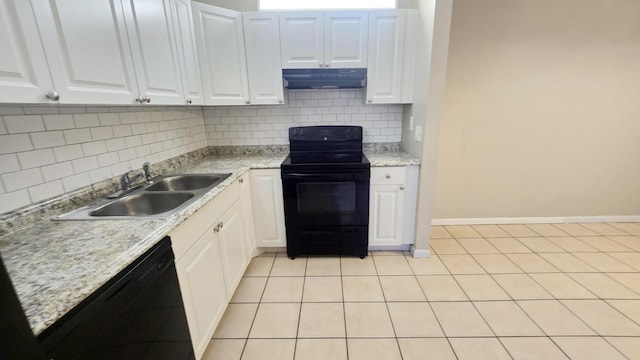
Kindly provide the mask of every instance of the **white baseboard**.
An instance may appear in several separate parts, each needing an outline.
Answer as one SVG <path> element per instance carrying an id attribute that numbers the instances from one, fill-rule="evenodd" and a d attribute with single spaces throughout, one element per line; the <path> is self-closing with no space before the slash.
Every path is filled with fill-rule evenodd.
<path id="1" fill-rule="evenodd" d="M 640 215 L 607 215 L 603 216 L 585 216 L 563 217 L 513 217 L 491 218 L 461 218 L 439 219 L 432 219 L 432 225 L 473 225 L 494 224 L 499 225 L 514 224 L 561 223 L 611 223 L 618 222 L 622 223 L 627 222 L 640 222 Z"/>

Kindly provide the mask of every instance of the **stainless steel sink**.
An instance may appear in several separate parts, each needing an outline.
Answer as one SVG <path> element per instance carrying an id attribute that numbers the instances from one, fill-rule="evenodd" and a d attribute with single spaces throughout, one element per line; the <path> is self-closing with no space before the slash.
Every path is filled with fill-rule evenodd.
<path id="1" fill-rule="evenodd" d="M 194 197 L 194 193 L 184 192 L 169 192 L 165 193 L 151 192 L 142 192 L 129 195 L 120 199 L 116 200 L 89 213 L 90 216 L 145 216 L 154 215 L 166 212 L 176 208 L 190 199 Z"/>
<path id="2" fill-rule="evenodd" d="M 146 191 L 183 191 L 198 190 L 212 186 L 216 186 L 232 174 L 190 174 L 188 175 L 178 175 L 168 176 L 156 181 L 155 183 L 145 188 Z"/>

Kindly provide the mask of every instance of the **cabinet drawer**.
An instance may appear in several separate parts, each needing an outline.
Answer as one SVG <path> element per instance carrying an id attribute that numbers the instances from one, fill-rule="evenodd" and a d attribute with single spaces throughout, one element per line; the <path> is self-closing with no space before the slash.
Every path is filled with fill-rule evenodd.
<path id="1" fill-rule="evenodd" d="M 209 230 L 216 220 L 235 202 L 240 198 L 239 183 L 235 181 L 229 185 L 219 194 L 213 199 L 203 206 L 186 220 L 171 232 L 172 246 L 176 260 L 180 259 L 195 243 L 202 235 L 205 231 Z"/>
<path id="2" fill-rule="evenodd" d="M 406 171 L 405 167 L 371 167 L 371 184 L 404 184 L 406 179 Z"/>

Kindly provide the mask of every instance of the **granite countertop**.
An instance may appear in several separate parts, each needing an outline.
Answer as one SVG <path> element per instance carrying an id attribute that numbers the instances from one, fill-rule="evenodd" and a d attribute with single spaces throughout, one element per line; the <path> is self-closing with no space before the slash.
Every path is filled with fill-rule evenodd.
<path id="1" fill-rule="evenodd" d="M 173 216 L 163 219 L 53 221 L 49 219 L 37 223 L 22 230 L 0 237 L 0 252 L 34 334 L 39 334 L 150 248 L 186 219 L 250 169 L 278 168 L 286 154 L 264 155 L 229 155 L 208 157 L 177 168 L 172 173 L 232 173 L 232 175 L 197 201 Z M 367 153 L 372 166 L 400 166 L 419 165 L 419 160 L 406 153 L 398 151 Z"/>

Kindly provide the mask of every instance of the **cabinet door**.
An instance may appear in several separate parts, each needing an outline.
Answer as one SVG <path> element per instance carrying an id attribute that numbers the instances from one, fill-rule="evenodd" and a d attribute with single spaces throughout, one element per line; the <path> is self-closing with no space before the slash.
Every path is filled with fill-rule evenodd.
<path id="1" fill-rule="evenodd" d="M 288 69 L 293 68 L 315 68 L 324 66 L 323 23 L 323 19 L 322 12 L 297 12 L 283 12 L 279 14 L 280 20 L 280 30 L 281 52 L 282 68 Z"/>
<path id="2" fill-rule="evenodd" d="M 277 13 L 253 12 L 251 13 L 243 13 L 243 20 L 248 73 L 250 98 L 251 104 L 276 104 L 283 103 L 283 82 L 281 69 L 280 48 L 279 21 Z"/>
<path id="3" fill-rule="evenodd" d="M 199 59 L 203 79 L 204 101 L 205 105 L 246 105 L 249 101 L 248 82 L 241 13 L 200 3 L 193 2 L 194 21 Z"/>
<path id="4" fill-rule="evenodd" d="M 326 67 L 345 68 L 367 68 L 367 42 L 368 14 L 365 12 L 326 12 L 324 15 L 324 62 Z"/>
<path id="5" fill-rule="evenodd" d="M 369 246 L 380 246 L 401 245 L 403 240 L 402 235 L 403 227 L 405 194 L 403 185 L 391 184 L 393 185 L 371 185 L 370 200 Z"/>
<path id="6" fill-rule="evenodd" d="M 170 8 L 167 0 L 123 0 L 123 6 L 137 81 L 140 95 L 152 104 L 184 104 L 184 98 L 180 71 Z"/>
<path id="7" fill-rule="evenodd" d="M 55 87 L 60 96 L 60 103 L 109 104 L 135 104 L 138 92 L 122 7 L 121 0 L 96 0 L 80 2 L 76 0 L 31 0 Z"/>
<path id="8" fill-rule="evenodd" d="M 286 246 L 286 238 L 284 218 L 284 208 L 281 177 L 279 169 L 263 169 L 259 170 L 252 170 L 251 175 L 251 190 L 253 198 L 253 207 L 255 226 L 256 245 L 259 247 L 282 247 Z"/>
<path id="9" fill-rule="evenodd" d="M 226 308 L 227 300 L 220 253 L 213 230 L 209 229 L 185 255 L 176 263 L 176 267 L 190 332 L 196 360 L 200 358 L 204 352 L 216 327 Z"/>
<path id="10" fill-rule="evenodd" d="M 242 209 L 245 231 L 244 230 L 245 240 L 245 252 L 247 261 L 248 263 L 254 254 L 256 246 L 255 229 L 255 225 L 253 211 L 251 186 L 249 172 L 242 176 L 238 181 L 240 185 L 240 204 Z"/>
<path id="11" fill-rule="evenodd" d="M 222 262 L 228 300 L 230 301 L 248 263 L 245 249 L 244 226 L 241 207 L 239 202 L 236 203 L 230 207 L 220 219 L 217 230 L 222 258 Z"/>
<path id="12" fill-rule="evenodd" d="M 33 103 L 52 102 L 46 98 L 46 94 L 53 89 L 38 30 L 29 2 L 22 0 L 0 0 L 0 47 L 1 51 L 0 56 L 0 102 L 26 102 Z"/>
<path id="13" fill-rule="evenodd" d="M 402 98 L 403 52 L 405 45 L 405 12 L 400 10 L 392 10 L 388 11 L 373 11 L 369 13 L 368 63 L 367 98 L 367 103 L 400 103 Z"/>
<path id="14" fill-rule="evenodd" d="M 191 0 L 169 0 L 171 8 L 176 39 L 178 47 L 177 52 L 179 61 L 185 100 L 186 104 L 199 105 L 203 105 L 203 92 L 199 66 L 193 22 Z"/>

